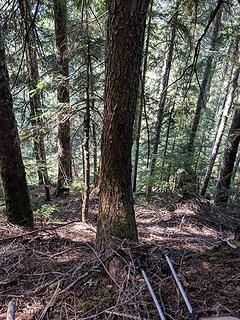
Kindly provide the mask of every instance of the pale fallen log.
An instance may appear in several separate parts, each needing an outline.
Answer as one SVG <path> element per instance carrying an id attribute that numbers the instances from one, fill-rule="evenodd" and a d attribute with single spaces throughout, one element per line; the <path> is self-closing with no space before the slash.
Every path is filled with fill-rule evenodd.
<path id="1" fill-rule="evenodd" d="M 17 309 L 17 298 L 14 298 L 9 302 L 7 312 L 7 316 L 6 320 L 15 320 L 15 316 Z"/>

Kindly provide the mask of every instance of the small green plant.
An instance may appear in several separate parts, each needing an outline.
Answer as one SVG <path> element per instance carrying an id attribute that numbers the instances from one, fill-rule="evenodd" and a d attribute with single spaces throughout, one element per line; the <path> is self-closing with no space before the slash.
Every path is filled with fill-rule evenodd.
<path id="1" fill-rule="evenodd" d="M 77 309 L 80 311 L 84 311 L 86 307 L 86 302 L 79 302 L 77 306 Z"/>
<path id="2" fill-rule="evenodd" d="M 78 182 L 74 182 L 69 186 L 70 190 L 71 190 L 75 193 L 82 193 L 82 192 L 84 188 L 84 182 L 82 181 L 76 181 Z"/>
<path id="3" fill-rule="evenodd" d="M 35 211 L 34 212 L 34 216 L 37 218 L 39 218 L 45 221 L 45 222 L 49 222 L 55 220 L 53 219 L 52 218 L 52 213 L 58 209 L 55 205 L 51 204 L 43 204 L 40 208 Z"/>

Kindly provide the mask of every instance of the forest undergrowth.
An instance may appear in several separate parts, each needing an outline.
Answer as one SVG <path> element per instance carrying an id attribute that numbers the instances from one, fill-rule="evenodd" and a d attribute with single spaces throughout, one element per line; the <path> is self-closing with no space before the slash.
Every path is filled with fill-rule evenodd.
<path id="1" fill-rule="evenodd" d="M 16 320 L 55 319 L 158 319 L 157 313 L 145 284 L 135 266 L 136 251 L 140 254 L 148 275 L 169 319 L 187 319 L 187 312 L 172 279 L 163 256 L 165 249 L 169 252 L 192 304 L 198 315 L 226 315 L 240 316 L 239 298 L 240 292 L 240 219 L 232 212 L 218 209 L 209 202 L 201 199 L 184 201 L 179 198 L 168 196 L 164 197 L 156 196 L 149 202 L 137 201 L 135 206 L 139 235 L 139 242 L 137 246 L 126 241 L 120 242 L 114 241 L 115 245 L 106 254 L 100 255 L 93 249 L 96 230 L 97 200 L 91 199 L 91 219 L 89 223 L 79 222 L 81 204 L 78 197 L 74 196 L 67 199 L 57 198 L 49 205 L 42 206 L 42 211 L 38 208 L 39 204 L 36 200 L 36 226 L 34 230 L 28 231 L 9 224 L 3 219 L 0 224 L 0 320 L 6 319 L 7 305 L 13 298 L 17 299 L 18 308 Z"/>

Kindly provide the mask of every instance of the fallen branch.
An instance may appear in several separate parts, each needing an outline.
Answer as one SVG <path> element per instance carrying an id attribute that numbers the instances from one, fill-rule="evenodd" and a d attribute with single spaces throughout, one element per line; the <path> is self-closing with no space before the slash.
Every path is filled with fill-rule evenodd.
<path id="1" fill-rule="evenodd" d="M 118 316 L 124 318 L 126 318 L 134 320 L 147 320 L 147 318 L 143 318 L 141 317 L 135 316 L 128 314 L 116 312 L 106 310 L 105 313 L 110 314 L 108 315 L 113 315 Z"/>
<path id="2" fill-rule="evenodd" d="M 49 308 L 53 307 L 56 302 L 59 292 L 60 283 L 59 281 L 57 287 L 50 300 L 44 309 L 39 318 L 39 320 L 43 320 L 49 309 Z"/>
<path id="3" fill-rule="evenodd" d="M 0 243 L 5 242 L 9 240 L 14 240 L 23 238 L 23 237 L 39 233 L 40 232 L 46 232 L 56 230 L 56 229 L 64 227 L 69 225 L 72 224 L 76 223 L 76 221 L 73 221 L 69 222 L 56 226 L 43 229 L 38 229 L 34 230 L 24 233 L 23 233 L 19 235 L 11 236 L 3 238 L 0 239 Z"/>
<path id="4" fill-rule="evenodd" d="M 17 309 L 17 298 L 14 298 L 9 302 L 7 312 L 7 316 L 6 320 L 15 320 L 15 316 Z"/>

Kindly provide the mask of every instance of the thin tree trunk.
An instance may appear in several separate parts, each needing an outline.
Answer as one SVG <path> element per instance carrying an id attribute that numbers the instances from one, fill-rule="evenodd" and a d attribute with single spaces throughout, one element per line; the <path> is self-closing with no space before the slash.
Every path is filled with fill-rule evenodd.
<path id="1" fill-rule="evenodd" d="M 217 42 L 217 38 L 220 27 L 222 13 L 222 9 L 221 8 L 215 19 L 215 23 L 213 29 L 210 48 L 206 63 L 200 88 L 200 92 L 198 98 L 191 129 L 190 134 L 187 150 L 190 153 L 194 152 L 193 151 L 194 143 L 196 135 L 200 120 L 202 108 L 205 107 L 208 101 L 210 89 L 211 89 L 211 85 L 213 73 L 213 69 L 214 53 L 216 49 Z"/>
<path id="2" fill-rule="evenodd" d="M 172 162 L 173 164 L 172 160 L 169 166 L 167 172 L 168 170 L 168 174 L 167 181 L 170 186 L 170 180 L 172 172 Z M 171 150 L 171 153 L 173 156 L 174 152 L 176 143 L 176 139 L 174 136 L 174 138 Z"/>
<path id="3" fill-rule="evenodd" d="M 157 156 L 158 148 L 160 140 L 160 134 L 162 126 L 163 116 L 167 95 L 170 75 L 172 63 L 174 49 L 176 34 L 176 23 L 178 15 L 178 4 L 177 2 L 177 7 L 175 15 L 172 24 L 173 22 L 171 33 L 169 49 L 167 55 L 164 74 L 160 94 L 157 113 L 157 119 L 155 127 L 155 133 L 152 152 L 150 165 L 149 180 L 149 184 L 147 190 L 147 196 L 149 196 L 152 192 L 152 181 L 155 171 Z"/>
<path id="4" fill-rule="evenodd" d="M 227 95 L 225 96 L 224 103 L 222 110 L 221 120 L 220 120 L 216 135 L 212 146 L 211 154 L 206 172 L 203 183 L 200 193 L 203 197 L 205 195 L 210 179 L 213 168 L 218 152 L 222 139 L 227 123 L 229 114 L 233 104 L 234 97 L 237 87 L 239 78 L 240 70 L 239 64 L 240 64 L 239 44 L 239 40 L 238 38 L 236 52 L 237 52 L 236 67 L 229 84 Z"/>
<path id="5" fill-rule="evenodd" d="M 161 176 L 162 178 L 162 175 L 165 165 L 166 156 L 168 147 L 169 137 L 171 129 L 171 125 L 173 121 L 172 114 L 173 116 L 175 105 L 175 101 L 174 104 L 172 108 L 171 109 L 169 116 L 168 124 L 167 128 L 165 144 L 164 148 L 163 159 L 162 165 Z"/>
<path id="6" fill-rule="evenodd" d="M 38 144 L 34 138 L 33 140 L 33 150 L 36 161 L 37 169 L 38 178 L 38 182 L 39 186 L 45 185 L 44 184 L 44 182 L 42 172 L 40 169 L 40 165 L 41 161 L 39 154 L 38 148 Z M 33 123 L 32 119 L 34 119 L 34 116 L 31 111 L 31 123 L 32 127 L 36 127 L 35 126 Z"/>
<path id="7" fill-rule="evenodd" d="M 82 216 L 82 221 L 85 222 L 88 218 L 89 201 L 90 189 L 90 163 L 89 146 L 90 124 L 90 105 L 91 101 L 90 92 L 90 66 L 91 62 L 90 47 L 90 40 L 88 37 L 87 52 L 87 71 L 86 92 L 86 106 L 84 120 L 83 129 L 84 133 L 83 142 L 84 167 L 84 190 L 83 195 Z"/>
<path id="8" fill-rule="evenodd" d="M 149 10 L 149 17 L 147 26 L 146 39 L 145 50 L 144 55 L 143 66 L 141 82 L 140 95 L 140 101 L 139 110 L 137 110 L 136 115 L 136 122 L 135 153 L 134 163 L 133 178 L 133 192 L 136 192 L 137 182 L 138 164 L 139 160 L 139 156 L 140 138 L 141 132 L 142 116 L 143 110 L 145 103 L 145 87 L 146 77 L 148 58 L 149 43 L 150 37 L 151 26 L 152 14 L 153 0 L 151 0 L 151 4 Z"/>
<path id="9" fill-rule="evenodd" d="M 206 132 L 204 131 L 202 135 L 200 147 L 199 146 L 198 153 L 196 159 L 195 167 L 194 170 L 194 174 L 197 178 L 198 175 L 197 174 L 198 167 L 200 160 L 200 159 L 202 152 L 203 147 L 205 139 Z"/>
<path id="10" fill-rule="evenodd" d="M 111 236 L 123 239 L 127 239 L 137 241 L 138 238 L 133 203 L 133 197 L 131 179 L 131 153 L 133 138 L 133 125 L 136 109 L 140 70 L 142 56 L 147 9 L 149 1 L 127 0 L 110 0 L 108 4 L 109 19 L 108 20 L 108 48 L 107 71 L 105 103 L 103 122 L 102 147 L 101 147 L 100 198 L 96 242 L 97 250 L 106 250 L 111 240 Z"/>
<path id="11" fill-rule="evenodd" d="M 235 180 L 237 173 L 239 169 L 240 163 L 240 151 L 239 154 L 238 154 L 236 162 L 235 161 L 232 177 L 232 182 Z"/>
<path id="12" fill-rule="evenodd" d="M 67 24 L 67 11 L 66 0 L 54 0 L 54 15 L 55 27 L 56 49 L 56 61 L 61 79 L 58 85 L 57 92 L 58 100 L 61 107 L 60 113 L 58 119 L 58 178 L 56 191 L 56 195 L 60 195 L 69 192 L 69 185 L 72 181 L 72 172 L 71 149 L 71 138 L 69 112 L 69 66 L 68 47 Z"/>
<path id="13" fill-rule="evenodd" d="M 96 126 L 93 120 L 92 122 L 92 131 L 93 147 L 93 183 L 95 186 L 97 179 L 98 173 L 98 169 L 97 152 L 97 143 L 96 130 Z"/>
<path id="14" fill-rule="evenodd" d="M 84 171 L 83 169 L 84 175 L 84 188 L 83 195 L 82 214 L 82 221 L 85 222 L 88 218 L 89 201 L 90 189 L 90 166 L 89 145 L 89 139 L 90 123 L 89 100 L 85 103 L 87 104 L 86 111 L 84 118 L 84 130 L 83 147 L 84 167 Z"/>
<path id="15" fill-rule="evenodd" d="M 12 98 L 9 87 L 9 77 L 6 62 L 5 52 L 0 29 L 0 174 L 3 186 L 8 220 L 11 223 L 26 227 L 33 227 L 33 215 L 31 207 L 29 194 L 26 179 L 25 170 L 22 159 L 19 136 L 13 108 Z"/>
<path id="16" fill-rule="evenodd" d="M 36 45 L 36 38 L 34 29 L 35 25 L 32 17 L 30 5 L 28 0 L 18 0 L 20 11 L 21 16 L 23 24 L 23 40 L 26 45 L 26 55 L 27 67 L 28 75 L 29 95 L 31 114 L 31 124 L 34 130 L 33 144 L 33 148 L 36 160 L 39 180 L 39 185 L 44 184 L 46 200 L 50 201 L 50 185 L 47 168 L 45 149 L 44 143 L 44 139 L 42 131 L 43 129 L 43 122 L 41 118 L 42 112 L 41 97 L 41 93 L 37 91 L 37 86 L 39 79 L 39 74 L 37 58 Z"/>
<path id="17" fill-rule="evenodd" d="M 222 104 L 221 102 L 229 85 L 229 69 L 230 71 L 230 76 L 232 75 L 234 67 L 234 65 L 232 62 L 236 57 L 236 50 L 233 49 L 236 48 L 236 41 L 232 40 L 228 49 L 227 55 L 228 59 L 224 62 L 223 68 L 221 73 L 221 77 L 219 83 L 217 83 L 217 89 L 216 91 L 221 93 L 218 97 L 217 101 L 217 105 L 215 114 L 215 118 L 214 120 L 216 124 L 215 130 L 216 132 L 219 125 L 219 121 L 218 123 L 217 120 L 220 120 L 220 116 L 222 113 L 223 102 Z"/>
<path id="18" fill-rule="evenodd" d="M 97 143 L 96 124 L 96 123 L 93 118 L 92 121 L 92 134 L 93 154 L 93 182 L 94 188 L 97 184 L 98 176 L 98 163 L 97 156 L 98 158 Z M 90 91 L 91 101 L 91 110 L 93 110 L 95 109 L 94 90 L 94 83 L 92 59 L 89 51 L 89 64 L 90 80 L 89 78 L 91 93 Z"/>
<path id="19" fill-rule="evenodd" d="M 232 177 L 237 154 L 240 141 L 240 95 L 239 95 L 235 111 L 233 117 L 226 144 L 223 158 L 218 179 L 216 189 L 215 204 L 221 206 L 226 207 L 228 202 L 231 182 Z"/>
<path id="20" fill-rule="evenodd" d="M 91 116 L 90 109 L 92 101 L 91 97 L 92 89 L 92 83 L 91 70 L 92 72 L 91 63 L 91 53 L 90 36 L 88 23 L 89 23 L 88 9 L 85 5 L 86 17 L 86 38 L 87 42 L 86 63 L 86 104 L 84 120 L 83 127 L 83 135 L 84 133 L 83 141 L 84 163 L 84 190 L 83 194 L 82 217 L 82 221 L 85 222 L 88 218 L 89 205 L 90 189 L 90 156 L 89 152 L 90 130 L 90 126 Z"/>

